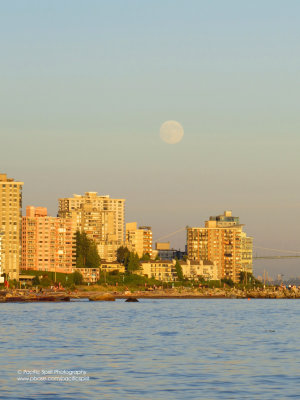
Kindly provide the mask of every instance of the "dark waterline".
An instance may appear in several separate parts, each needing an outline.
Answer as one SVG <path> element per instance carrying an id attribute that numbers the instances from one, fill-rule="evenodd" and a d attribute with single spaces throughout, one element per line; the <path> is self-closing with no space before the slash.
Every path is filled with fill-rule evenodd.
<path id="1" fill-rule="evenodd" d="M 224 301 L 220 299 L 182 300 L 167 300 L 141 299 L 139 303 L 125 303 L 123 299 L 115 302 L 98 302 L 92 303 L 85 301 L 65 303 L 25 304 L 0 304 L 2 319 L 0 331 L 1 360 L 0 399 L 200 399 L 279 399 L 298 398 L 300 386 L 300 315 L 300 300 L 232 300 Z M 90 381 L 62 382 L 36 382 L 17 381 L 18 377 L 25 377 L 23 370 L 49 371 L 53 370 L 84 371 Z"/>

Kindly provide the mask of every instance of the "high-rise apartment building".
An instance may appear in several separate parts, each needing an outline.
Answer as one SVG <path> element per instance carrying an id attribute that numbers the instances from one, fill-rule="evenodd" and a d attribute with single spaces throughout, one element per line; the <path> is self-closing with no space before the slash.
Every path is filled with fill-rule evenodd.
<path id="1" fill-rule="evenodd" d="M 14 181 L 14 179 L 8 178 L 6 174 L 0 174 L 0 229 L 3 233 L 2 238 L 2 248 L 1 261 L 3 273 L 10 279 L 19 279 L 19 273 L 21 241 L 21 219 L 22 197 L 22 190 L 23 182 Z"/>
<path id="2" fill-rule="evenodd" d="M 4 278 L 2 276 L 3 272 L 2 267 L 2 240 L 3 234 L 4 233 L 0 232 L 0 283 L 3 283 L 4 282 Z"/>
<path id="3" fill-rule="evenodd" d="M 224 215 L 215 216 L 206 221 L 204 228 L 195 227 L 191 228 L 187 228 L 187 248 L 188 258 L 192 260 L 206 260 L 215 261 L 218 265 L 220 277 L 231 279 L 235 282 L 239 282 L 240 272 L 243 270 L 252 271 L 252 238 L 248 238 L 243 231 L 243 225 L 239 223 L 239 218 L 232 216 L 231 211 L 225 211 Z"/>
<path id="4" fill-rule="evenodd" d="M 242 256 L 242 264 L 241 271 L 243 271 L 249 273 L 253 273 L 253 239 L 252 237 L 248 237 L 245 232 L 242 232 L 241 241 L 241 245 L 242 253 L 241 258 Z"/>
<path id="5" fill-rule="evenodd" d="M 98 196 L 97 192 L 86 192 L 85 195 L 76 195 L 72 198 L 63 198 L 59 199 L 59 216 L 64 218 L 68 217 L 72 218 L 75 230 L 86 233 L 89 238 L 94 240 L 97 246 L 98 252 L 102 260 L 113 261 L 116 259 L 116 252 L 118 248 L 124 244 L 124 227 L 125 205 L 125 199 L 111 199 L 108 195 L 102 196 Z"/>
<path id="6" fill-rule="evenodd" d="M 130 251 L 137 253 L 140 258 L 144 254 L 148 254 L 152 257 L 152 234 L 151 227 L 147 226 L 142 226 L 138 228 L 136 221 L 131 223 L 126 223 L 126 239 L 125 244 Z"/>
<path id="7" fill-rule="evenodd" d="M 74 232 L 72 221 L 70 218 L 64 218 L 52 217 L 47 215 L 47 208 L 41 207 L 36 207 L 28 206 L 26 209 L 26 215 L 22 219 L 22 269 L 28 270 L 33 270 L 68 273 L 72 273 L 76 262 L 76 256 Z"/>

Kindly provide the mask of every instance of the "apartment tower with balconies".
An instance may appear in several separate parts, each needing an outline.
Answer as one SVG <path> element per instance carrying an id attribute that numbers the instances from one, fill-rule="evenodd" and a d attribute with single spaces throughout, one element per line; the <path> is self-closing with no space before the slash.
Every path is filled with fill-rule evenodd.
<path id="1" fill-rule="evenodd" d="M 240 276 L 240 272 L 245 270 L 248 272 L 252 272 L 252 238 L 247 237 L 243 229 L 244 225 L 239 223 L 239 217 L 233 217 L 231 211 L 225 211 L 224 214 L 211 217 L 205 223 L 205 227 L 187 227 L 187 248 L 188 258 L 192 260 L 207 260 L 216 262 L 219 269 L 219 274 L 221 278 L 231 279 L 235 282 L 239 282 Z"/>
<path id="2" fill-rule="evenodd" d="M 76 262 L 75 235 L 71 218 L 60 218 L 47 215 L 47 208 L 28 206 L 26 209 L 26 215 L 22 219 L 22 260 L 21 267 L 25 270 L 32 270 L 56 272 L 67 273 L 72 273 L 75 267 Z"/>
<path id="3" fill-rule="evenodd" d="M 96 243 L 99 255 L 102 260 L 111 261 L 116 260 L 116 253 L 118 248 L 124 244 L 124 228 L 125 206 L 125 199 L 112 199 L 107 195 L 103 196 L 99 196 L 97 192 L 87 192 L 83 195 L 75 195 L 71 198 L 59 198 L 59 211 L 58 215 L 63 218 L 72 217 L 74 229 L 86 233 L 88 237 Z"/>
<path id="4" fill-rule="evenodd" d="M 142 257 L 143 254 L 149 254 L 150 258 L 152 255 L 152 232 L 151 227 L 147 226 L 142 226 L 137 229 L 137 222 L 133 222 L 129 223 L 126 223 L 126 238 L 125 243 L 129 250 L 138 254 L 139 257 Z"/>
<path id="5" fill-rule="evenodd" d="M 19 275 L 21 243 L 21 236 L 22 190 L 23 182 L 15 181 L 11 178 L 7 178 L 6 174 L 2 173 L 0 176 L 0 230 L 2 233 L 1 258 L 1 263 L 2 271 L 6 274 L 6 278 L 19 280 Z"/>

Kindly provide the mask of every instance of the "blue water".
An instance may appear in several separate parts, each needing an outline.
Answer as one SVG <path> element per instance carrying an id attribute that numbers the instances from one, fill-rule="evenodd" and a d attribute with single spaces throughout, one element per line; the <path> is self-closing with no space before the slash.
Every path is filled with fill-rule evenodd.
<path id="1" fill-rule="evenodd" d="M 123 299 L 115 302 L 92 302 L 82 301 L 66 303 L 22 304 L 1 304 L 0 351 L 0 399 L 132 399 L 154 400 L 159 399 L 290 399 L 300 398 L 300 300 L 236 300 L 232 299 L 184 300 L 146 300 L 136 303 L 125 303 Z M 40 377 L 42 371 L 62 370 L 64 378 L 69 371 L 84 371 L 88 381 L 21 381 L 17 379 L 33 376 Z M 32 375 L 25 374 L 34 370 L 39 372 Z"/>

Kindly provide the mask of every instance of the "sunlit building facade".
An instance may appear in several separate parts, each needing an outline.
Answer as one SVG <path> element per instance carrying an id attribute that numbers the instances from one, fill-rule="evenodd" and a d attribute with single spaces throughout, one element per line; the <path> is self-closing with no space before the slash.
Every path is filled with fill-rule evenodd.
<path id="1" fill-rule="evenodd" d="M 2 277 L 3 272 L 2 267 L 2 240 L 3 234 L 4 233 L 0 232 L 0 283 L 3 283 L 4 281 L 4 277 Z"/>
<path id="2" fill-rule="evenodd" d="M 218 264 L 220 278 L 232 279 L 234 282 L 238 282 L 240 278 L 240 271 L 244 270 L 246 264 L 248 271 L 252 270 L 252 238 L 248 238 L 243 231 L 243 226 L 239 222 L 239 218 L 232 216 L 231 211 L 225 211 L 223 215 L 212 217 L 205 223 L 205 228 L 197 227 L 187 227 L 187 247 L 188 259 L 195 260 L 207 260 L 214 261 Z"/>
<path id="3" fill-rule="evenodd" d="M 242 264 L 241 271 L 243 271 L 249 273 L 253 273 L 253 239 L 252 237 L 248 237 L 245 232 L 242 232 L 241 240 L 241 244 L 242 254 L 241 253 L 242 260 Z"/>
<path id="4" fill-rule="evenodd" d="M 2 232 L 1 259 L 2 272 L 5 273 L 7 278 L 19 280 L 19 276 L 21 243 L 21 220 L 22 198 L 22 190 L 23 182 L 14 181 L 12 178 L 7 178 L 7 174 L 0 174 L 0 231 Z"/>
<path id="5" fill-rule="evenodd" d="M 67 273 L 72 273 L 75 267 L 76 261 L 76 254 L 74 232 L 72 221 L 70 218 L 64 218 L 52 217 L 47 215 L 47 208 L 41 207 L 36 207 L 28 206 L 26 209 L 26 215 L 22 219 L 22 262 L 21 267 L 25 270 L 32 270 L 56 272 Z"/>
<path id="6" fill-rule="evenodd" d="M 200 260 L 192 260 L 186 259 L 188 260 L 184 260 L 178 261 L 182 269 L 183 276 L 187 279 L 191 280 L 195 280 L 203 278 L 206 280 L 220 280 L 220 272 L 216 261 Z"/>
<path id="7" fill-rule="evenodd" d="M 125 205 L 125 199 L 111 199 L 108 195 L 102 196 L 98 196 L 97 192 L 86 192 L 85 195 L 76 195 L 72 198 L 63 198 L 59 199 L 59 217 L 72 219 L 74 229 L 86 233 L 88 237 L 96 243 L 99 255 L 102 260 L 112 261 L 116 260 L 116 253 L 118 248 L 124 244 L 124 227 Z"/>
<path id="8" fill-rule="evenodd" d="M 145 261 L 140 263 L 141 268 L 137 273 L 141 275 L 147 276 L 149 278 L 153 278 L 165 282 L 171 282 L 177 280 L 177 275 L 174 261 L 162 260 L 151 260 L 149 261 Z"/>
<path id="9" fill-rule="evenodd" d="M 152 255 L 152 232 L 151 227 L 147 226 L 142 226 L 137 229 L 137 222 L 132 222 L 130 223 L 126 223 L 126 237 L 125 244 L 130 251 L 137 253 L 140 258 L 144 254 L 149 254 L 150 258 Z"/>
<path id="10" fill-rule="evenodd" d="M 83 282 L 88 283 L 96 283 L 100 278 L 100 269 L 98 268 L 77 268 L 74 270 L 78 272 L 82 275 L 83 281 Z"/>

